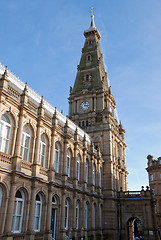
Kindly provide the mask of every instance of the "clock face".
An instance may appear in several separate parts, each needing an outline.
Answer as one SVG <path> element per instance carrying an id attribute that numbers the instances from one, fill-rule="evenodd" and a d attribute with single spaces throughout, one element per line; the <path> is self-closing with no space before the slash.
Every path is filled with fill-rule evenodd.
<path id="1" fill-rule="evenodd" d="M 86 110 L 89 108 L 89 103 L 86 101 L 85 101 L 80 104 L 80 108 L 85 111 Z"/>

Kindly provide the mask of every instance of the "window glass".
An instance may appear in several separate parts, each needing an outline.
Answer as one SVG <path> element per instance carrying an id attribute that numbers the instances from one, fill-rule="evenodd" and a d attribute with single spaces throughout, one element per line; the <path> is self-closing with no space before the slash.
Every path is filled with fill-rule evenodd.
<path id="1" fill-rule="evenodd" d="M 68 227 L 68 221 L 69 207 L 69 203 L 67 199 L 65 202 L 65 228 L 67 231 Z"/>
<path id="2" fill-rule="evenodd" d="M 46 162 L 45 163 L 46 157 L 46 147 L 47 143 L 46 139 L 44 135 L 41 135 L 40 145 L 39 158 L 39 162 L 41 166 L 45 168 Z"/>
<path id="3" fill-rule="evenodd" d="M 0 150 L 1 152 L 8 153 L 9 147 L 10 138 L 11 132 L 11 122 L 9 116 L 7 114 L 3 114 L 1 118 L 0 125 Z"/>
<path id="4" fill-rule="evenodd" d="M 85 227 L 87 230 L 88 224 L 88 206 L 86 202 L 85 209 Z"/>
<path id="5" fill-rule="evenodd" d="M 88 160 L 86 160 L 86 183 L 88 183 Z"/>
<path id="6" fill-rule="evenodd" d="M 15 198 L 14 209 L 14 213 L 12 223 L 12 232 L 18 233 L 21 232 L 22 224 L 23 215 L 24 203 L 24 195 L 23 191 L 19 190 L 16 193 Z"/>
<path id="7" fill-rule="evenodd" d="M 95 185 L 95 170 L 96 172 L 95 164 L 93 164 L 93 185 Z"/>
<path id="8" fill-rule="evenodd" d="M 35 209 L 34 222 L 34 231 L 39 232 L 40 230 L 41 223 L 41 219 L 42 203 L 42 198 L 40 194 L 38 193 L 36 197 L 35 205 Z"/>
<path id="9" fill-rule="evenodd" d="M 54 168 L 57 174 L 59 171 L 59 162 L 60 150 L 59 145 L 56 141 L 55 146 L 55 150 L 54 163 Z"/>
<path id="10" fill-rule="evenodd" d="M 81 157 L 77 156 L 77 176 L 78 182 L 80 179 L 80 158 Z"/>
<path id="11" fill-rule="evenodd" d="M 67 176 L 70 177 L 70 168 L 71 154 L 69 148 L 67 151 L 67 160 L 66 158 L 67 162 L 66 164 L 67 164 L 66 166 L 67 170 L 66 168 Z"/>
<path id="12" fill-rule="evenodd" d="M 29 127 L 25 125 L 23 128 L 22 136 L 21 145 L 21 152 L 20 154 L 23 160 L 28 161 L 29 155 L 30 142 L 31 136 L 30 132 Z"/>
<path id="13" fill-rule="evenodd" d="M 77 200 L 76 207 L 76 229 L 78 229 L 79 223 L 79 204 Z"/>

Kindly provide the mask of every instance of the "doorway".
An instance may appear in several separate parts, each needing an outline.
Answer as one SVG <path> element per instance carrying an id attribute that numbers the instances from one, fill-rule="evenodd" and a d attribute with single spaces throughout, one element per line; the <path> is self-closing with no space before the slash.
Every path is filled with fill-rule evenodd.
<path id="1" fill-rule="evenodd" d="M 141 239 L 139 240 L 143 239 L 142 224 L 140 219 L 136 217 L 133 217 L 129 219 L 127 223 L 128 227 L 128 240 L 135 240 L 139 239 L 137 240 Z"/>

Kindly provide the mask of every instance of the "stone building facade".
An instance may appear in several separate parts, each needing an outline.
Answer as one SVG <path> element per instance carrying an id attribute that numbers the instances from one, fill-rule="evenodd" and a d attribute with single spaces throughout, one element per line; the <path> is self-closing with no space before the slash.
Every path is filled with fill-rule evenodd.
<path id="1" fill-rule="evenodd" d="M 70 89 L 69 104 L 69 118 L 63 115 L 9 71 L 0 64 L 0 223 L 0 238 L 9 240 L 38 239 L 54 239 L 58 240 L 69 239 L 108 239 L 112 240 L 123 239 L 129 239 L 133 240 L 137 233 L 134 230 L 136 219 L 141 227 L 140 234 L 147 239 L 154 239 L 155 233 L 155 221 L 153 221 L 154 205 L 153 196 L 149 189 L 136 192 L 127 192 L 127 178 L 124 130 L 121 124 L 115 118 L 115 102 L 107 81 L 107 74 L 104 69 L 102 56 L 99 45 L 100 34 L 94 23 L 94 18 L 92 14 L 90 27 L 84 34 L 86 39 L 82 54 L 74 87 Z"/>
<path id="2" fill-rule="evenodd" d="M 148 166 L 146 169 L 148 173 L 149 181 L 149 185 L 151 190 L 153 191 L 155 200 L 155 210 L 157 225 L 158 231 L 161 238 L 161 157 L 157 158 L 159 159 L 154 159 L 153 156 L 149 155 L 147 156 L 148 162 Z"/>

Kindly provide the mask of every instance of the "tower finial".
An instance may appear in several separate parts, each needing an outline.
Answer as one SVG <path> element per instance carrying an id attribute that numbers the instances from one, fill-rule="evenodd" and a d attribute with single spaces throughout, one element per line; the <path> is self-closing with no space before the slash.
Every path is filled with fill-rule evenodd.
<path id="1" fill-rule="evenodd" d="M 91 12 L 91 21 L 89 29 L 91 28 L 95 28 L 94 15 L 94 10 L 93 12 L 94 7 L 90 7 L 92 8 L 88 11 Z"/>
<path id="2" fill-rule="evenodd" d="M 90 13 L 91 11 L 91 18 L 94 14 L 94 10 L 93 12 L 94 7 L 91 7 L 89 11 Z"/>

